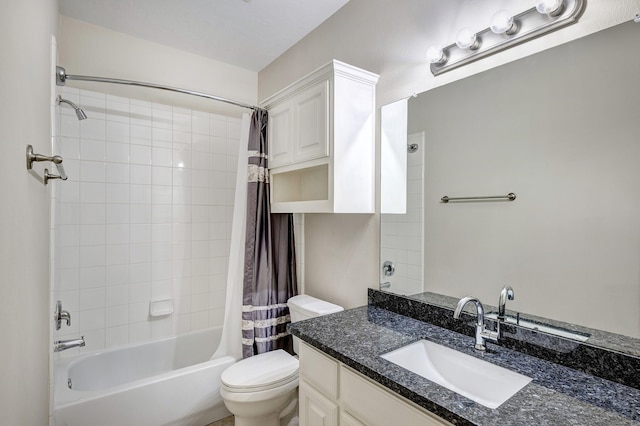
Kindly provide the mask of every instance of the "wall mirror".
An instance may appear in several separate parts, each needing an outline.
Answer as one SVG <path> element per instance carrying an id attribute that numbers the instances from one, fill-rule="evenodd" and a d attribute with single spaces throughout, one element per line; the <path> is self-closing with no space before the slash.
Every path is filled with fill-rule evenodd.
<path id="1" fill-rule="evenodd" d="M 408 104 L 406 138 L 399 138 L 406 153 L 406 212 L 385 213 L 382 209 L 380 276 L 381 289 L 407 295 L 431 292 L 458 298 L 471 295 L 494 307 L 504 284 L 514 287 L 515 299 L 506 303 L 509 310 L 640 338 L 640 85 L 637 78 L 640 74 L 640 24 L 628 22 L 423 93 L 400 103 Z M 517 200 L 441 202 L 443 196 L 456 197 L 505 195 L 514 192 Z M 385 172 L 390 156 L 382 155 L 382 205 L 385 201 Z M 385 144 L 385 111 L 383 107 L 382 140 Z"/>

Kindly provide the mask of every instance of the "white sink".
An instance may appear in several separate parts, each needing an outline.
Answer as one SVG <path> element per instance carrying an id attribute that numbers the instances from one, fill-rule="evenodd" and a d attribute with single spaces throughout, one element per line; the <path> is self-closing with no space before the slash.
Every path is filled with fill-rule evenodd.
<path id="1" fill-rule="evenodd" d="M 380 356 L 383 358 L 489 408 L 494 409 L 498 407 L 530 382 L 531 378 L 457 351 L 426 340 L 421 340 Z"/>

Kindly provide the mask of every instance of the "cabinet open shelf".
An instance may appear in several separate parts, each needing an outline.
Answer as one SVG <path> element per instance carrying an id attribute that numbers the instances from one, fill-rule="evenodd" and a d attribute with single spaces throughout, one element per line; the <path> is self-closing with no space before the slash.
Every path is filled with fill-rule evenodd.
<path id="1" fill-rule="evenodd" d="M 271 174 L 271 200 L 272 212 L 276 213 L 283 212 L 289 212 L 291 208 L 303 203 L 309 208 L 312 206 L 314 210 L 327 212 L 331 210 L 330 178 L 329 165 L 325 163 L 300 169 L 296 169 L 288 171 L 274 170 Z"/>
<path id="2" fill-rule="evenodd" d="M 269 111 L 269 160 L 271 183 L 271 211 L 275 213 L 373 213 L 375 209 L 375 85 L 379 76 L 367 71 L 334 60 L 282 90 L 260 104 Z"/>

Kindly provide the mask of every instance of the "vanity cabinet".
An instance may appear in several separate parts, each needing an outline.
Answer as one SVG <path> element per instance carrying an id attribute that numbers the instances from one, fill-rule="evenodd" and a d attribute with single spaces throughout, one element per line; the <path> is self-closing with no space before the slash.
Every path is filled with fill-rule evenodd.
<path id="1" fill-rule="evenodd" d="M 328 398 L 318 391 L 305 381 L 300 380 L 299 389 L 299 419 L 300 425 L 327 426 L 337 426 L 340 424 L 338 418 L 339 407 L 336 402 Z"/>
<path id="2" fill-rule="evenodd" d="M 271 210 L 275 213 L 293 212 L 298 213 L 374 213 L 375 203 L 375 89 L 378 76 L 362 69 L 334 60 L 262 102 L 262 106 L 269 111 L 268 133 L 271 192 Z"/>
<path id="3" fill-rule="evenodd" d="M 451 425 L 447 421 L 415 405 L 409 401 L 393 393 L 356 371 L 301 342 L 300 347 L 300 404 L 299 417 L 301 426 L 321 425 L 360 426 L 386 426 L 394 424 L 436 426 Z"/>

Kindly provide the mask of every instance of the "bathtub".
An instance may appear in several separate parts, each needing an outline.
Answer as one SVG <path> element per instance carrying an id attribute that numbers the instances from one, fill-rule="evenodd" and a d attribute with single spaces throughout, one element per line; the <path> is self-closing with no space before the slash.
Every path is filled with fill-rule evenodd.
<path id="1" fill-rule="evenodd" d="M 222 329 L 217 327 L 175 337 L 70 357 L 61 357 L 57 365 L 54 389 L 54 420 L 56 426 L 118 425 L 123 426 L 189 425 L 202 426 L 230 415 L 220 396 L 220 377 L 223 371 L 235 362 L 234 358 L 226 356 L 210 360 L 220 340 Z"/>

